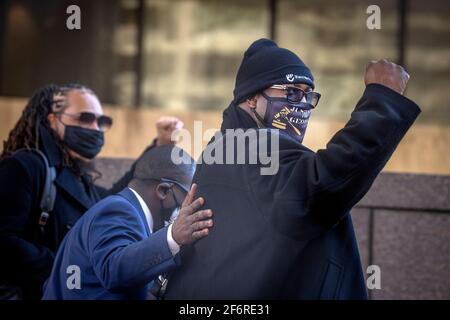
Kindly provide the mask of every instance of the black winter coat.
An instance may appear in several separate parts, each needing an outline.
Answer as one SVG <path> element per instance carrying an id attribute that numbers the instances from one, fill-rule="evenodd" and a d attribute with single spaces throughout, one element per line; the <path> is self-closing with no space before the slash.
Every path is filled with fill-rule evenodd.
<path id="1" fill-rule="evenodd" d="M 181 266 L 169 278 L 165 299 L 367 299 L 365 280 L 349 210 L 365 195 L 401 140 L 420 112 L 417 105 L 405 97 L 382 85 L 370 84 L 366 89 L 345 127 L 335 134 L 325 149 L 313 152 L 287 135 L 279 132 L 279 169 L 276 175 L 261 175 L 260 167 L 267 167 L 260 162 L 256 164 L 198 164 L 194 179 L 198 186 L 198 196 L 205 198 L 205 207 L 214 210 L 214 225 L 208 236 L 190 246 L 181 248 Z M 257 127 L 251 117 L 233 103 L 224 113 L 222 130 Z M 245 139 L 246 157 L 251 153 L 250 145 L 260 144 L 263 130 L 257 130 L 260 134 L 255 138 Z M 226 143 L 232 136 L 225 134 L 222 139 L 217 139 L 208 146 L 204 153 L 222 140 Z"/>

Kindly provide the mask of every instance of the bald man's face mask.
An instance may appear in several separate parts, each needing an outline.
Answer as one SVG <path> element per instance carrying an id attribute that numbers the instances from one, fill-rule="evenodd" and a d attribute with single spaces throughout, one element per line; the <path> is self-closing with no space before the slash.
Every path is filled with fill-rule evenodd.
<path id="1" fill-rule="evenodd" d="M 169 225 L 174 222 L 174 221 L 178 215 L 181 205 L 178 201 L 174 193 L 174 192 L 173 188 L 170 192 L 172 194 L 173 200 L 175 204 L 173 207 L 165 207 L 163 201 L 164 200 L 160 200 L 160 211 L 163 224 L 164 227 Z"/>
<path id="2" fill-rule="evenodd" d="M 262 95 L 267 101 L 267 108 L 263 119 L 254 111 L 255 114 L 260 121 L 267 127 L 275 128 L 285 132 L 301 143 L 303 141 L 306 130 L 313 106 L 311 103 L 305 102 L 295 102 L 297 103 L 290 102 L 285 98 L 276 98 L 267 96 L 263 91 Z"/>
<path id="3" fill-rule="evenodd" d="M 182 205 L 175 195 L 174 186 L 176 185 L 187 194 L 188 190 L 181 184 L 174 180 L 164 178 L 160 178 L 159 181 L 172 184 L 170 192 L 172 195 L 174 206 L 170 207 L 165 207 L 163 200 L 160 200 L 160 209 L 162 224 L 164 227 L 169 225 L 174 222 L 178 215 Z"/>

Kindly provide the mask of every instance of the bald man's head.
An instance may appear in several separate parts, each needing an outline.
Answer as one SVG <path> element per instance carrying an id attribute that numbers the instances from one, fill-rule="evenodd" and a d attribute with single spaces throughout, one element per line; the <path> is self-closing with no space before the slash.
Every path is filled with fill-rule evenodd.
<path id="1" fill-rule="evenodd" d="M 163 145 L 165 146 L 155 147 L 148 150 L 139 158 L 136 164 L 132 180 L 130 181 L 129 186 L 132 190 L 138 193 L 144 201 L 149 209 L 153 219 L 153 231 L 157 230 L 163 227 L 165 223 L 170 220 L 180 207 L 187 194 L 190 187 L 196 166 L 195 161 L 184 150 L 172 145 Z M 176 158 L 177 162 L 172 161 L 172 154 Z M 178 164 L 180 159 L 183 160 Z"/>
<path id="2" fill-rule="evenodd" d="M 167 179 L 176 181 L 182 185 L 187 190 L 189 190 L 195 170 L 196 166 L 194 159 L 184 150 L 173 145 L 165 145 L 148 149 L 138 160 L 134 171 L 133 180 L 137 180 L 143 182 L 154 180 Z M 181 164 L 175 164 L 172 160 L 172 153 L 176 154 L 179 159 L 182 158 Z"/>

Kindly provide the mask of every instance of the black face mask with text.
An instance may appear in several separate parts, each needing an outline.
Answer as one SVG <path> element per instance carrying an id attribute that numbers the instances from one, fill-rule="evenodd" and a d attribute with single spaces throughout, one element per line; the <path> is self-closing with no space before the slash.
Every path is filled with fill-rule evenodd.
<path id="1" fill-rule="evenodd" d="M 255 115 L 266 127 L 280 129 L 293 137 L 301 143 L 303 141 L 306 130 L 313 106 L 309 103 L 305 102 L 300 102 L 296 103 L 288 102 L 286 98 L 278 98 L 270 97 L 263 93 L 261 93 L 268 103 L 263 120 L 254 108 L 253 111 Z"/>

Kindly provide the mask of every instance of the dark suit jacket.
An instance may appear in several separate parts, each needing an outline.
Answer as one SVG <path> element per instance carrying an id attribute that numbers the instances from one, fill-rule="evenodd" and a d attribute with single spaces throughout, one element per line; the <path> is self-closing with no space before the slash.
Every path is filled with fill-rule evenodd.
<path id="1" fill-rule="evenodd" d="M 134 165 L 109 191 L 95 186 L 87 176 L 79 177 L 69 168 L 63 167 L 61 155 L 55 144 L 54 139 L 46 129 L 40 129 L 40 150 L 45 153 L 51 166 L 55 166 L 57 170 L 57 176 L 55 182 L 57 192 L 54 209 L 51 214 L 43 236 L 39 230 L 38 222 L 41 211 L 39 206 L 45 177 L 45 168 L 42 160 L 35 152 L 21 151 L 0 162 L 0 254 L 1 258 L 0 271 L 0 282 L 21 287 L 23 299 L 40 299 L 42 295 L 42 285 L 49 275 L 57 248 L 68 231 L 83 214 L 89 208 L 106 195 L 118 192 L 124 188 L 132 178 Z"/>
<path id="2" fill-rule="evenodd" d="M 279 133 L 279 158 L 279 169 L 276 175 L 261 175 L 262 164 L 198 164 L 194 179 L 198 186 L 198 195 L 204 197 L 207 207 L 214 211 L 214 225 L 208 237 L 200 240 L 192 246 L 181 248 L 181 258 L 182 268 L 176 270 L 169 279 L 166 295 L 166 299 L 367 299 L 364 276 L 349 210 L 364 196 L 400 141 L 421 111 L 417 105 L 403 96 L 381 85 L 374 84 L 368 86 L 345 127 L 335 134 L 325 149 L 315 153 L 283 133 Z M 253 120 L 240 108 L 232 104 L 224 113 L 222 131 L 231 128 L 247 129 L 255 126 Z M 261 142 L 263 130 L 258 130 L 257 141 L 247 138 L 243 144 L 249 153 L 249 143 Z M 222 137 L 226 144 L 233 137 L 228 134 Z M 219 139 L 211 143 L 206 150 L 223 141 Z"/>
<path id="3" fill-rule="evenodd" d="M 125 189 L 117 195 L 105 198 L 88 210 L 85 214 L 69 232 L 63 241 L 57 253 L 51 274 L 45 286 L 43 299 L 145 299 L 152 282 L 158 275 L 168 272 L 176 263 L 167 243 L 167 226 L 151 234 L 143 211 L 138 200 L 129 188 Z M 72 273 L 67 271 L 69 266 L 77 266 L 80 271 L 80 289 L 67 287 L 67 281 Z"/>

